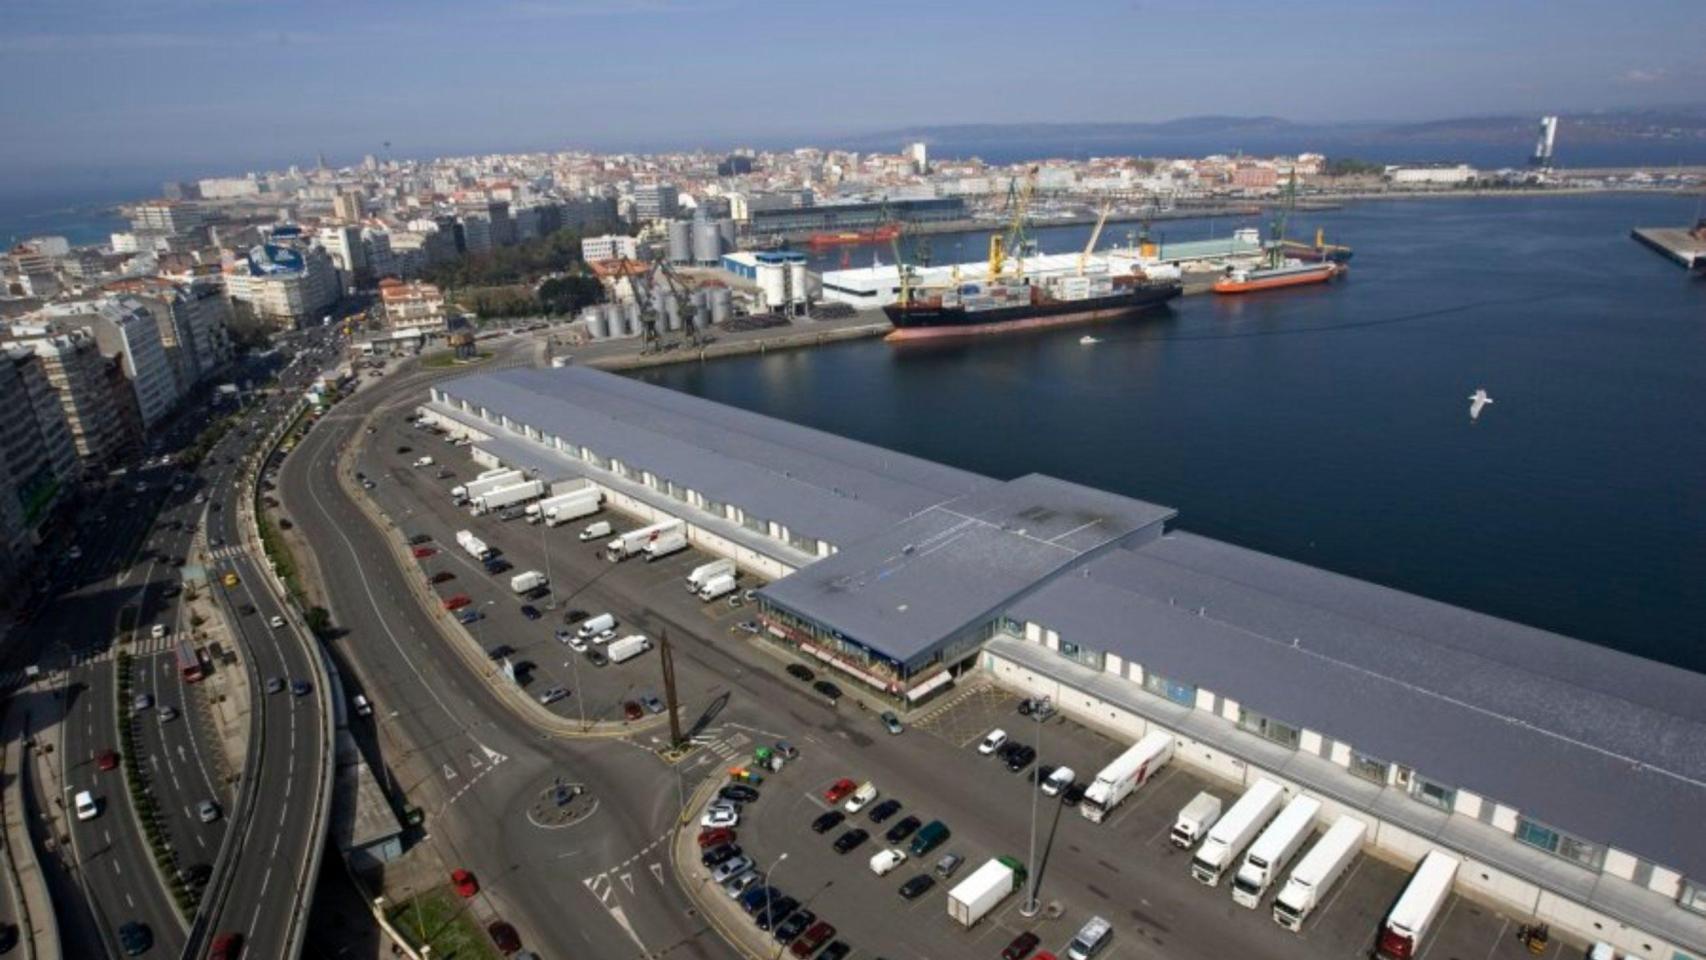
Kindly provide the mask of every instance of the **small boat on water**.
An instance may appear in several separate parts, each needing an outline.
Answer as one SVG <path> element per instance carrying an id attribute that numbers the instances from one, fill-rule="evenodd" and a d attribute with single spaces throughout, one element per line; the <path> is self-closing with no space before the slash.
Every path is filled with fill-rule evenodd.
<path id="1" fill-rule="evenodd" d="M 1329 261 L 1309 263 L 1288 259 L 1269 266 L 1234 269 L 1212 286 L 1216 294 L 1236 294 L 1288 287 L 1325 283 L 1347 273 L 1349 269 L 1342 264 Z"/>
<path id="2" fill-rule="evenodd" d="M 1089 345 L 1101 342 L 1099 338 L 1094 337 L 1090 335 L 1085 335 L 1080 338 L 1079 343 L 1082 345 Z"/>

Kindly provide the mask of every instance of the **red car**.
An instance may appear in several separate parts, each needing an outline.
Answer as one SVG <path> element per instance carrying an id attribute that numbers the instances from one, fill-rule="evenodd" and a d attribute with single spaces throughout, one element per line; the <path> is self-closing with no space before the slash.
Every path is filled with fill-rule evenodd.
<path id="1" fill-rule="evenodd" d="M 445 599 L 443 602 L 444 609 L 448 611 L 455 611 L 472 604 L 471 598 L 465 595 L 458 594 Z"/>
<path id="2" fill-rule="evenodd" d="M 110 749 L 101 752 L 97 757 L 97 764 L 99 770 L 106 771 L 116 769 L 119 763 L 119 757 L 116 751 Z"/>
<path id="3" fill-rule="evenodd" d="M 413 548 L 412 553 L 415 558 L 420 559 L 430 558 L 438 552 L 436 548 L 429 546 L 418 546 Z"/>
<path id="4" fill-rule="evenodd" d="M 856 789 L 857 785 L 851 779 L 841 778 L 824 791 L 822 795 L 824 800 L 831 804 L 838 804 Z"/>
<path id="5" fill-rule="evenodd" d="M 623 706 L 624 715 L 627 721 L 635 721 L 641 719 L 644 715 L 643 709 L 638 702 L 630 700 L 625 702 Z"/>
<path id="6" fill-rule="evenodd" d="M 458 868 L 451 873 L 451 880 L 457 894 L 464 899 L 470 899 L 479 893 L 479 883 L 471 872 L 462 868 Z"/>
<path id="7" fill-rule="evenodd" d="M 821 946 L 835 936 L 836 928 L 824 921 L 818 921 L 809 928 L 797 939 L 793 943 L 790 948 L 791 953 L 798 958 L 808 958 Z"/>
<path id="8" fill-rule="evenodd" d="M 236 960 L 241 952 L 243 944 L 243 938 L 241 933 L 233 932 L 226 932 L 217 935 L 211 943 L 208 956 L 209 960 Z"/>
<path id="9" fill-rule="evenodd" d="M 1002 960 L 1024 960 L 1031 955 L 1040 942 L 1039 936 L 1033 932 L 1027 930 L 1014 938 L 1001 953 Z"/>
<path id="10" fill-rule="evenodd" d="M 521 942 L 518 934 L 514 927 L 506 922 L 500 920 L 491 922 L 487 928 L 488 934 L 499 951 L 506 955 L 513 954 L 521 949 Z"/>
<path id="11" fill-rule="evenodd" d="M 697 839 L 698 845 L 702 850 L 728 843 L 733 843 L 737 837 L 734 830 L 724 827 L 717 828 L 707 828 L 701 831 Z"/>

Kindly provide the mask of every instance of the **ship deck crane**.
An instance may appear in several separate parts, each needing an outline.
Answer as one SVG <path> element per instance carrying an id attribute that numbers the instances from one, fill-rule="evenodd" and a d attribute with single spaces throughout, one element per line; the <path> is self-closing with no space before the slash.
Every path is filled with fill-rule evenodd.
<path id="1" fill-rule="evenodd" d="M 989 248 L 988 281 L 994 283 L 1004 272 L 1005 261 L 1010 254 L 1017 259 L 1017 276 L 1024 276 L 1023 260 L 1027 238 L 1026 231 L 1029 209 L 1036 185 L 1039 168 L 1034 165 L 1027 168 L 1022 184 L 1016 177 L 1009 185 L 1008 206 L 1011 212 L 1011 218 L 1005 233 L 991 234 Z"/>
<path id="2" fill-rule="evenodd" d="M 1100 209 L 1097 221 L 1085 247 L 1079 257 L 1077 265 L 1077 275 L 1084 276 L 1088 259 L 1092 254 L 1098 242 L 1108 217 L 1112 202 L 1105 200 Z"/>

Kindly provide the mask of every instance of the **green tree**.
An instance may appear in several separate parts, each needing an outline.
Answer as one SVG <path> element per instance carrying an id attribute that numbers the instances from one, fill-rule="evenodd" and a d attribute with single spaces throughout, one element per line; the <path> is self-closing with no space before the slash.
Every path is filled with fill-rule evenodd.
<path id="1" fill-rule="evenodd" d="M 314 606 L 305 613 L 305 620 L 310 630 L 318 637 L 322 639 L 328 638 L 332 629 L 332 623 L 329 611 L 322 607 Z"/>
<path id="2" fill-rule="evenodd" d="M 550 314 L 561 315 L 573 314 L 583 307 L 601 302 L 603 295 L 602 284 L 594 277 L 578 273 L 546 280 L 537 288 L 536 297 L 542 310 Z"/>

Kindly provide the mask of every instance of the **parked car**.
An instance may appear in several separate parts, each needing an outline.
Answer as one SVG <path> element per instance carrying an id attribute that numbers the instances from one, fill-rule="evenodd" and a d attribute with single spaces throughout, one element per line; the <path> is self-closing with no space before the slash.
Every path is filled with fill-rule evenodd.
<path id="1" fill-rule="evenodd" d="M 729 843 L 706 849 L 701 854 L 701 864 L 707 868 L 712 868 L 742 855 L 742 848 L 737 844 Z"/>
<path id="2" fill-rule="evenodd" d="M 455 579 L 455 573 L 448 571 L 440 571 L 430 576 L 430 583 L 435 584 L 440 584 Z"/>
<path id="3" fill-rule="evenodd" d="M 850 814 L 858 813 L 875 800 L 880 792 L 871 781 L 867 781 L 858 788 L 843 804 L 844 811 Z"/>
<path id="4" fill-rule="evenodd" d="M 1007 769 L 1012 772 L 1019 772 L 1034 761 L 1037 755 L 1036 750 L 1028 745 L 1019 745 L 1007 755 L 1005 762 Z"/>
<path id="5" fill-rule="evenodd" d="M 607 665 L 609 661 L 607 656 L 601 651 L 595 648 L 590 648 L 585 651 L 585 658 L 595 667 L 603 667 Z"/>
<path id="6" fill-rule="evenodd" d="M 1001 960 L 1026 960 L 1035 949 L 1040 941 L 1038 935 L 1031 931 L 1025 931 L 1016 936 L 1001 952 Z"/>
<path id="7" fill-rule="evenodd" d="M 768 931 L 798 909 L 799 903 L 795 898 L 784 896 L 777 898 L 767 907 L 761 909 L 756 918 L 756 923 L 760 930 Z"/>
<path id="8" fill-rule="evenodd" d="M 408 543 L 412 546 L 418 546 L 429 543 L 433 540 L 431 535 L 423 533 L 418 533 L 408 537 Z"/>
<path id="9" fill-rule="evenodd" d="M 838 809 L 834 809 L 821 814 L 812 822 L 811 828 L 815 833 L 823 834 L 840 825 L 845 819 L 845 814 Z"/>
<path id="10" fill-rule="evenodd" d="M 850 953 L 851 949 L 847 944 L 839 940 L 835 940 L 818 955 L 818 960 L 843 960 Z"/>
<path id="11" fill-rule="evenodd" d="M 564 615 L 564 623 L 572 625 L 585 620 L 590 616 L 589 612 L 583 609 L 570 609 Z"/>
<path id="12" fill-rule="evenodd" d="M 506 644 L 497 644 L 487 649 L 486 654 L 491 661 L 499 661 L 515 652 L 513 648 Z"/>
<path id="13" fill-rule="evenodd" d="M 539 695 L 539 702 L 543 705 L 549 706 L 566 698 L 569 694 L 566 688 L 560 687 L 551 687 Z"/>
<path id="14" fill-rule="evenodd" d="M 466 899 L 474 897 L 479 891 L 479 885 L 474 875 L 469 870 L 458 868 L 451 872 L 451 881 L 458 896 Z"/>
<path id="15" fill-rule="evenodd" d="M 635 721 L 643 718 L 644 714 L 643 709 L 637 701 L 630 700 L 623 703 L 623 708 L 624 718 L 629 721 Z"/>
<path id="16" fill-rule="evenodd" d="M 880 716 L 880 720 L 889 734 L 894 735 L 901 734 L 905 729 L 903 725 L 896 714 L 891 711 L 884 711 Z"/>
<path id="17" fill-rule="evenodd" d="M 414 557 L 418 559 L 424 559 L 432 557 L 438 552 L 436 548 L 431 546 L 420 545 L 413 548 L 411 552 Z"/>
<path id="18" fill-rule="evenodd" d="M 812 925 L 817 922 L 817 915 L 810 909 L 802 908 L 793 913 L 783 922 L 777 925 L 773 937 L 778 943 L 787 944 L 797 939 Z"/>
<path id="19" fill-rule="evenodd" d="M 785 668 L 787 673 L 794 678 L 803 682 L 811 682 L 815 677 L 814 672 L 801 664 L 791 663 Z"/>
<path id="20" fill-rule="evenodd" d="M 763 877 L 756 869 L 751 869 L 724 882 L 723 887 L 728 896 L 732 899 L 738 899 L 747 891 L 762 881 Z"/>
<path id="21" fill-rule="evenodd" d="M 965 863 L 963 855 L 950 852 L 939 858 L 934 867 L 935 873 L 944 879 L 950 878 Z"/>
<path id="22" fill-rule="evenodd" d="M 842 695 L 841 689 L 836 685 L 828 681 L 818 681 L 813 684 L 813 690 L 823 696 L 832 707 L 837 704 Z"/>
<path id="23" fill-rule="evenodd" d="M 855 828 L 845 832 L 834 842 L 833 847 L 838 854 L 845 854 L 856 848 L 869 838 L 868 832 L 861 828 Z"/>
<path id="24" fill-rule="evenodd" d="M 749 803 L 757 801 L 760 795 L 758 790 L 746 785 L 737 783 L 725 785 L 718 792 L 718 797 L 740 803 Z"/>
<path id="25" fill-rule="evenodd" d="M 735 831 L 727 827 L 703 828 L 697 838 L 697 843 L 701 850 L 728 843 L 733 843 L 736 837 Z"/>
<path id="26" fill-rule="evenodd" d="M 1007 743 L 1009 737 L 1004 730 L 997 728 L 986 735 L 977 748 L 979 753 L 986 756 L 993 755 Z"/>
<path id="27" fill-rule="evenodd" d="M 700 822 L 701 826 L 707 828 L 732 828 L 738 825 L 739 815 L 737 811 L 731 808 L 709 808 L 702 816 Z M 730 838 L 732 842 L 733 835 L 731 830 Z"/>
<path id="28" fill-rule="evenodd" d="M 512 954 L 521 949 L 521 943 L 519 935 L 513 926 L 504 921 L 496 920 L 488 924 L 487 931 L 495 947 L 502 953 L 506 955 Z"/>
<path id="29" fill-rule="evenodd" d="M 935 883 L 935 879 L 927 873 L 921 873 L 911 878 L 901 885 L 899 892 L 901 898 L 912 901 L 932 889 Z"/>
<path id="30" fill-rule="evenodd" d="M 460 611 L 457 615 L 456 619 L 463 625 L 471 625 L 483 619 L 484 615 L 482 611 L 478 609 L 471 608 Z"/>
<path id="31" fill-rule="evenodd" d="M 886 840 L 891 843 L 899 843 L 913 834 L 922 823 L 918 817 L 909 815 L 898 822 L 885 833 Z"/>
<path id="32" fill-rule="evenodd" d="M 849 778 L 840 778 L 826 788 L 822 795 L 823 799 L 829 804 L 838 804 L 846 797 L 857 789 L 857 785 Z"/>
<path id="33" fill-rule="evenodd" d="M 663 701 L 654 694 L 647 694 L 641 698 L 642 705 L 648 713 L 655 714 L 659 714 L 663 713 L 666 707 Z"/>
<path id="34" fill-rule="evenodd" d="M 542 616 L 541 612 L 534 606 L 527 604 L 520 607 L 521 614 L 529 620 L 534 621 L 540 620 Z"/>
<path id="35" fill-rule="evenodd" d="M 457 594 L 443 600 L 442 604 L 444 609 L 448 611 L 456 611 L 468 606 L 472 603 L 472 599 L 468 595 Z"/>

